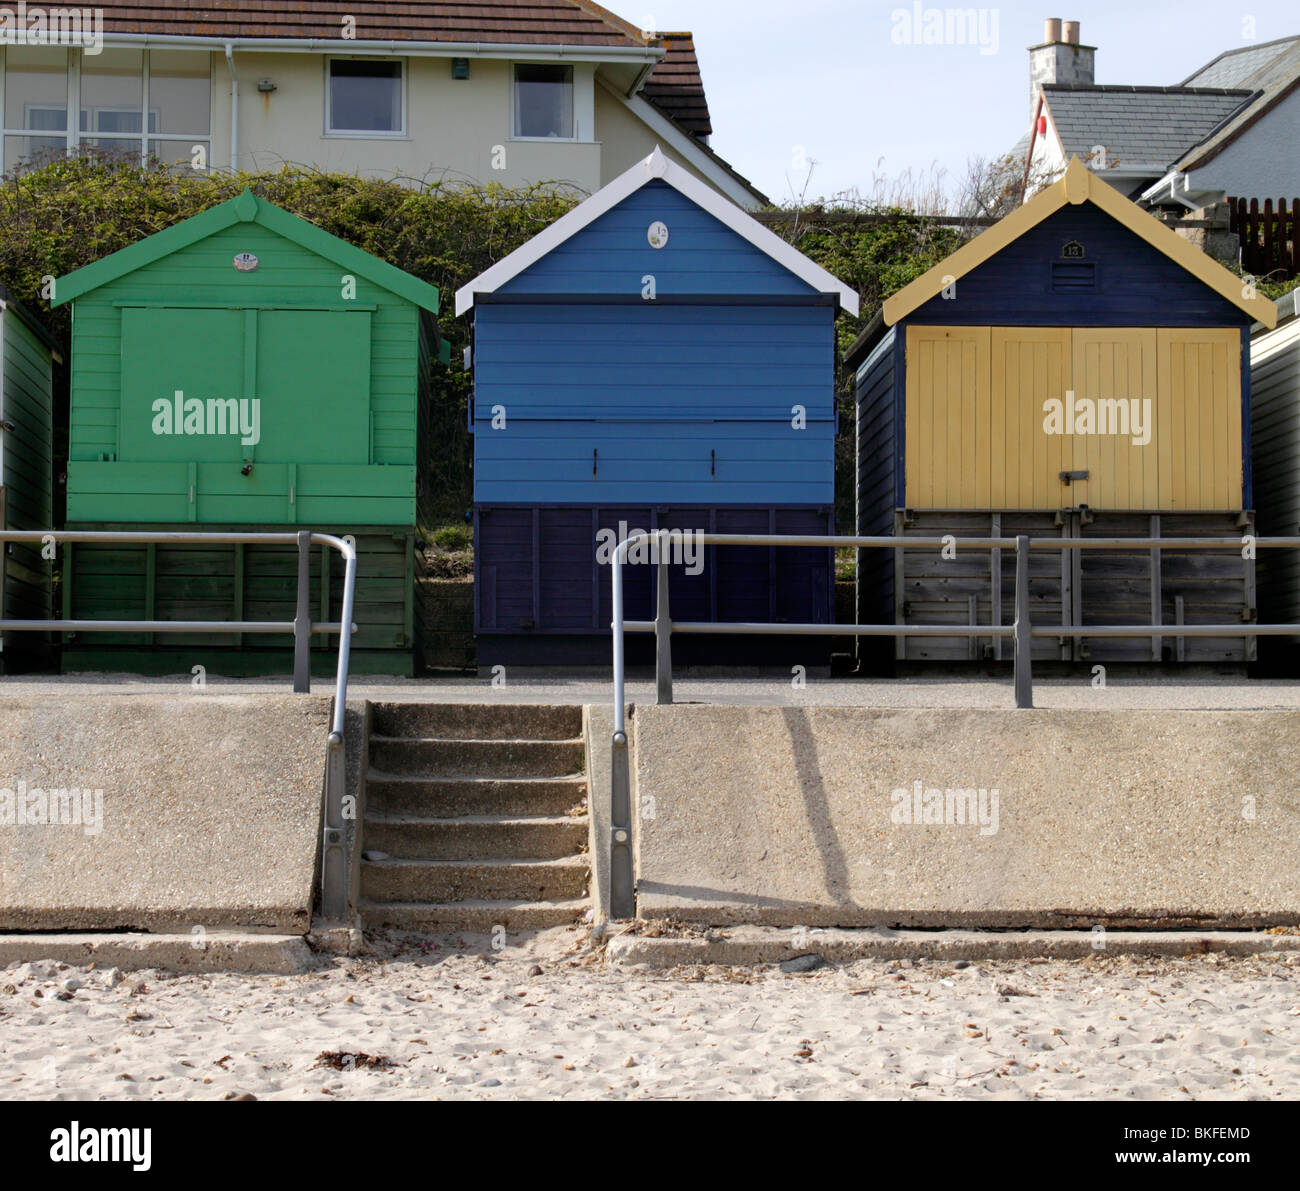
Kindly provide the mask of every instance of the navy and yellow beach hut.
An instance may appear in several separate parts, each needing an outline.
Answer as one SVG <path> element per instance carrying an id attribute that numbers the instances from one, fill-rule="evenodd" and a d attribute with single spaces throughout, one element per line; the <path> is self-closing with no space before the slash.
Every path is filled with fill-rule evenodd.
<path id="1" fill-rule="evenodd" d="M 607 547 L 627 530 L 826 534 L 833 532 L 835 319 L 839 309 L 857 313 L 858 295 L 657 150 L 457 293 L 457 313 L 472 313 L 476 617 L 479 663 L 608 663 L 611 612 Z M 828 622 L 832 616 L 833 566 L 830 550 L 775 550 L 764 547 L 707 550 L 696 566 L 673 566 L 670 603 L 675 620 Z M 768 639 L 724 640 L 685 636 L 675 650 L 686 660 L 761 660 L 782 647 Z M 633 565 L 627 576 L 627 615 L 634 619 L 652 615 L 652 568 Z"/>
<path id="2" fill-rule="evenodd" d="M 1252 531 L 1249 327 L 1256 320 L 1272 326 L 1275 308 L 1236 276 L 1122 196 L 1075 159 L 1063 178 L 891 297 L 845 357 L 856 373 L 858 532 L 865 536 L 1084 536 L 1170 538 L 1169 547 L 1148 551 L 1035 551 L 1031 571 L 1031 611 L 1035 624 L 1239 623 L 1255 619 L 1254 564 L 1238 549 L 1215 552 L 1177 550 L 1179 535 L 1241 536 Z M 996 555 L 961 551 L 954 560 L 919 551 L 862 551 L 857 575 L 861 623 L 1009 623 L 1014 567 Z M 1246 661 L 1255 655 L 1247 639 L 1182 639 L 1175 631 L 1159 639 L 1035 639 L 1034 656 L 1045 660 Z M 898 638 L 894 660 L 978 660 L 1003 654 L 997 640 Z"/>
<path id="3" fill-rule="evenodd" d="M 439 352 L 437 289 L 247 192 L 56 281 L 56 304 L 73 303 L 67 516 L 69 528 L 300 530 L 355 534 L 359 551 L 353 665 L 360 672 L 412 674 L 417 655 L 416 535 L 422 443 L 427 443 L 429 360 Z M 64 615 L 76 619 L 292 620 L 298 563 L 292 547 L 96 546 L 70 548 L 64 556 Z M 199 663 L 218 673 L 257 674 L 285 668 L 289 640 L 208 636 L 162 638 L 86 636 L 65 645 L 64 669 L 108 668 L 186 673 Z M 313 616 L 337 622 L 342 591 L 342 561 L 324 549 L 312 581 Z M 313 668 L 331 669 L 334 639 L 318 638 Z"/>

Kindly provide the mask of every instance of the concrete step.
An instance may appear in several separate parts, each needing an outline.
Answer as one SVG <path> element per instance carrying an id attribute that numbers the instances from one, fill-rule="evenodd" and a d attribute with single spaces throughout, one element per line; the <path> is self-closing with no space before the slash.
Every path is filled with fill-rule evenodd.
<path id="1" fill-rule="evenodd" d="M 583 804 L 587 791 L 587 782 L 581 775 L 562 778 L 425 778 L 370 775 L 367 784 L 367 815 L 410 815 L 420 817 L 458 817 L 484 815 L 509 817 L 562 815 Z"/>
<path id="2" fill-rule="evenodd" d="M 486 740 L 570 740 L 582 734 L 582 707 L 499 703 L 469 704 L 427 703 L 378 703 L 373 706 L 372 730 L 383 736 Z"/>
<path id="3" fill-rule="evenodd" d="M 359 906 L 363 924 L 368 929 L 383 927 L 419 933 L 442 933 L 458 930 L 488 933 L 497 925 L 509 930 L 537 930 L 566 925 L 580 920 L 590 906 L 585 898 L 542 902 L 474 899 L 450 903 L 384 902 L 362 901 Z"/>
<path id="4" fill-rule="evenodd" d="M 378 815 L 367 813 L 364 827 L 364 849 L 382 851 L 397 859 L 473 860 L 484 859 L 555 859 L 574 856 L 582 850 L 588 839 L 588 820 L 585 815 L 512 818 L 485 815 L 454 818 L 430 818 L 405 815 Z"/>
<path id="5" fill-rule="evenodd" d="M 371 733 L 370 746 L 370 768 L 375 774 L 435 777 L 572 777 L 583 772 L 583 743 L 581 739 L 559 741 L 503 739 L 460 739 L 389 737 Z"/>
<path id="6" fill-rule="evenodd" d="M 442 860 L 394 859 L 372 862 L 362 860 L 361 896 L 375 901 L 444 903 L 470 899 L 543 901 L 582 898 L 588 884 L 589 868 L 586 856 L 570 856 L 557 859 L 479 860 Z"/>

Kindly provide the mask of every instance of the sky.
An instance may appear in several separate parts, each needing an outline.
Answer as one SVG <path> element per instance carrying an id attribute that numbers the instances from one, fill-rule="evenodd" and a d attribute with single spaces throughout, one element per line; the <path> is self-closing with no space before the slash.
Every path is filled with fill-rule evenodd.
<path id="1" fill-rule="evenodd" d="M 1223 51 L 1300 33 L 1300 17 L 1284 3 L 1238 5 L 1229 0 L 1111 0 L 1048 9 L 1044 0 L 978 9 L 975 36 L 964 44 L 923 44 L 923 33 L 909 42 L 916 10 L 968 9 L 969 1 L 948 6 L 871 0 L 604 0 L 605 5 L 640 28 L 693 31 L 712 117 L 712 148 L 774 201 L 832 196 L 856 187 L 864 198 L 877 193 L 876 179 L 933 180 L 940 170 L 950 194 L 974 155 L 992 159 L 1009 150 L 1031 123 L 1028 46 L 1041 43 L 1046 16 L 1080 21 L 1081 43 L 1095 46 L 1098 84 L 1175 85 Z"/>

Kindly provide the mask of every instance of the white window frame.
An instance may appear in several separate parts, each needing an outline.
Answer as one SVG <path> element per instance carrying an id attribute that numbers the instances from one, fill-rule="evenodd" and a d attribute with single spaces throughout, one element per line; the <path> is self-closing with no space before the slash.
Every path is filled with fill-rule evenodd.
<path id="1" fill-rule="evenodd" d="M 516 61 L 511 63 L 510 74 L 510 140 L 531 143 L 575 143 L 579 141 L 579 82 L 578 73 L 573 63 Z M 561 67 L 569 69 L 570 104 L 572 127 L 570 136 L 524 136 L 518 132 L 518 120 L 519 112 L 517 71 L 520 66 L 540 66 Z"/>
<path id="2" fill-rule="evenodd" d="M 368 54 L 324 55 L 324 91 L 323 136 L 330 139 L 396 140 L 409 139 L 408 127 L 409 111 L 408 83 L 409 75 L 407 58 Z M 389 63 L 398 62 L 399 72 L 400 129 L 396 131 L 358 130 L 337 130 L 332 128 L 332 85 L 331 64 L 335 61 L 364 61 Z"/>
<path id="3" fill-rule="evenodd" d="M 137 142 L 139 149 L 139 163 L 143 166 L 149 159 L 149 141 L 181 141 L 204 146 L 210 163 L 212 144 L 213 82 L 213 64 L 211 52 L 207 53 L 208 65 L 209 127 L 207 132 L 199 134 L 167 133 L 149 130 L 149 116 L 157 114 L 161 123 L 161 109 L 150 107 L 151 50 L 142 46 L 142 102 L 140 108 L 143 126 L 141 133 L 107 133 L 80 129 L 81 97 L 81 62 L 83 51 L 72 46 L 68 50 L 67 79 L 67 98 L 68 126 L 64 131 L 65 152 L 69 157 L 76 154 L 83 138 Z M 9 137 L 16 137 L 57 139 L 57 132 L 9 127 L 9 115 L 5 109 L 5 94 L 7 59 L 6 49 L 0 45 L 0 171 L 6 171 L 15 165 L 5 159 L 4 140 Z M 106 107 L 98 110 L 138 110 L 133 107 Z"/>

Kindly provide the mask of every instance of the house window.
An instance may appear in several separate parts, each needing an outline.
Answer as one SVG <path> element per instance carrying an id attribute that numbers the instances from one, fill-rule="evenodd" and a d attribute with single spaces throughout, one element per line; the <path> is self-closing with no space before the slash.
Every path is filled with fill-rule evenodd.
<path id="1" fill-rule="evenodd" d="M 148 73 L 149 119 L 146 155 L 172 164 L 180 160 L 189 162 L 195 145 L 204 145 L 211 166 L 210 137 L 212 83 L 209 56 L 182 51 L 152 50 L 149 54 Z"/>
<path id="2" fill-rule="evenodd" d="M 114 46 L 94 55 L 59 48 L 11 47 L 4 51 L 4 170 L 87 149 L 139 162 L 155 156 L 170 163 L 182 159 L 188 167 L 197 145 L 209 156 L 211 144 L 211 55 L 205 52 L 142 50 Z M 78 112 L 70 128 L 68 110 Z"/>
<path id="3" fill-rule="evenodd" d="M 68 50 L 61 48 L 29 47 L 7 49 L 4 90 L 5 168 L 11 168 L 22 160 L 36 163 L 66 153 L 68 122 Z"/>
<path id="4" fill-rule="evenodd" d="M 347 135 L 399 135 L 404 133 L 403 106 L 404 62 L 390 60 L 330 59 L 327 64 L 328 74 L 326 127 L 328 132 Z"/>
<path id="5" fill-rule="evenodd" d="M 547 138 L 574 139 L 573 98 L 573 71 L 571 66 L 520 64 L 515 66 L 514 105 L 514 136 L 522 138 Z"/>
<path id="6" fill-rule="evenodd" d="M 140 159 L 144 84 L 143 51 L 111 48 L 98 55 L 84 57 L 81 70 L 79 140 L 81 147 L 118 157 Z"/>

